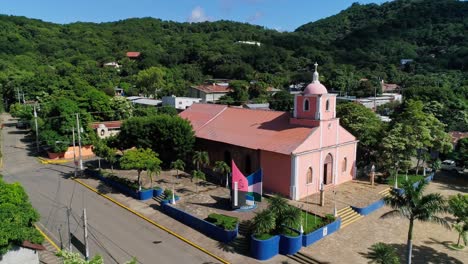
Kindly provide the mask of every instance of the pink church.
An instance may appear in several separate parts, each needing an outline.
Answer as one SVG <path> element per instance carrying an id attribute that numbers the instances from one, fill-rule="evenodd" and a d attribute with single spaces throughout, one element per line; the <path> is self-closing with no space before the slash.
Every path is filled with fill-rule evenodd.
<path id="1" fill-rule="evenodd" d="M 336 94 L 328 94 L 327 89 L 320 83 L 316 65 L 313 80 L 305 89 L 303 93 L 295 96 L 293 116 L 287 112 L 244 109 L 212 104 L 194 104 L 179 115 L 191 122 L 197 138 L 197 148 L 208 152 L 212 163 L 219 160 L 223 160 L 229 164 L 232 158 L 246 176 L 262 167 L 263 170 L 263 192 L 278 193 L 289 197 L 294 200 L 298 200 L 319 191 L 322 185 L 326 189 L 353 179 L 356 172 L 356 151 L 358 140 L 341 126 L 336 115 Z"/>

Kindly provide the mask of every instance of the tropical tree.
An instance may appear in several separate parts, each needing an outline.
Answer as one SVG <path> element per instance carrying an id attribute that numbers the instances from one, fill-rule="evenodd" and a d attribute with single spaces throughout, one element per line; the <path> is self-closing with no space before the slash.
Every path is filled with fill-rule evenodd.
<path id="1" fill-rule="evenodd" d="M 147 174 L 150 180 L 151 184 L 151 188 L 153 188 L 153 175 L 157 177 L 161 173 L 161 169 L 160 162 L 157 162 L 149 164 L 147 171 Z"/>
<path id="2" fill-rule="evenodd" d="M 141 172 L 148 169 L 160 164 L 161 162 L 158 157 L 158 154 L 150 149 L 132 149 L 125 152 L 123 156 L 120 160 L 120 166 L 124 169 L 132 169 L 137 170 L 138 174 L 138 178 L 137 179 L 140 192 L 141 190 L 141 179 L 140 181 Z"/>
<path id="3" fill-rule="evenodd" d="M 202 171 L 198 170 L 194 170 L 193 172 L 192 170 L 192 174 L 193 178 L 200 180 L 204 180 L 206 179 L 205 175 Z M 198 185 L 196 182 L 195 186 L 196 184 L 196 191 L 198 194 Z"/>
<path id="4" fill-rule="evenodd" d="M 266 209 L 256 214 L 256 215 L 253 220 L 252 229 L 253 227 L 253 232 L 255 235 L 268 234 L 272 232 L 275 229 L 276 225 L 276 221 L 275 216 L 273 212 L 267 209 Z"/>
<path id="5" fill-rule="evenodd" d="M 179 171 L 183 171 L 185 168 L 185 164 L 181 159 L 177 159 L 176 161 L 171 162 L 171 168 L 175 170 L 176 170 L 176 176 L 178 179 L 179 175 Z"/>
<path id="6" fill-rule="evenodd" d="M 454 229 L 458 232 L 459 236 L 458 235 L 457 247 L 461 246 L 460 245 L 460 240 L 463 239 L 465 245 L 467 245 L 468 235 L 468 195 L 458 194 L 450 197 L 448 201 L 448 209 L 451 214 L 455 217 L 455 224 L 453 224 Z"/>
<path id="7" fill-rule="evenodd" d="M 284 210 L 284 211 L 281 215 L 281 217 L 278 217 L 277 222 L 277 227 L 282 233 L 286 232 L 291 228 L 298 228 L 301 224 L 301 209 L 297 208 L 298 207 L 288 205 Z"/>
<path id="8" fill-rule="evenodd" d="M 104 264 L 104 262 L 103 258 L 99 255 L 97 255 L 92 258 L 88 261 L 84 260 L 79 253 L 72 252 L 66 251 L 59 251 L 56 255 L 62 259 L 63 263 L 64 264 Z"/>
<path id="9" fill-rule="evenodd" d="M 228 188 L 229 176 L 230 171 L 231 173 L 231 169 L 227 163 L 223 161 L 216 161 L 215 164 L 215 171 L 216 171 L 222 174 L 226 174 L 226 188 Z"/>
<path id="10" fill-rule="evenodd" d="M 209 164 L 209 157 L 207 152 L 205 151 L 195 151 L 195 152 L 192 159 L 193 164 L 196 165 L 198 171 L 200 171 L 200 165 L 205 166 Z"/>
<path id="11" fill-rule="evenodd" d="M 394 209 L 382 215 L 381 218 L 398 217 L 408 218 L 409 222 L 409 227 L 407 241 L 407 263 L 410 264 L 412 255 L 412 242 L 414 222 L 417 220 L 423 222 L 431 222 L 439 224 L 450 230 L 450 226 L 446 220 L 440 217 L 436 216 L 436 214 L 447 211 L 445 204 L 446 203 L 440 193 L 433 193 L 425 195 L 423 193 L 427 185 L 427 181 L 421 180 L 416 186 L 408 181 L 403 181 L 402 186 L 402 193 L 395 189 L 392 189 L 389 196 L 385 197 L 384 200 L 385 204 Z"/>
<path id="12" fill-rule="evenodd" d="M 278 227 L 282 224 L 281 220 L 285 218 L 285 213 L 286 213 L 289 206 L 287 200 L 283 197 L 277 194 L 276 194 L 268 200 L 268 210 L 270 210 L 276 217 L 275 216 L 276 222 L 276 226 Z"/>
<path id="13" fill-rule="evenodd" d="M 368 263 L 385 264 L 400 264 L 400 260 L 395 248 L 387 244 L 380 242 L 375 244 L 374 244 L 370 247 L 370 251 L 367 255 L 367 256 L 371 261 Z"/>
<path id="14" fill-rule="evenodd" d="M 101 158 L 105 158 L 109 148 L 105 143 L 103 140 L 98 139 L 94 144 L 93 143 L 92 149 L 94 153 L 98 158 L 98 167 L 100 171 L 101 169 Z"/>
<path id="15" fill-rule="evenodd" d="M 395 182 L 395 188 L 398 188 L 398 184 L 397 179 L 398 173 L 402 165 L 407 165 L 412 153 L 407 147 L 409 143 L 409 141 L 405 134 L 404 128 L 401 124 L 397 124 L 389 131 L 387 136 L 383 138 L 382 143 L 383 150 L 382 157 L 384 161 L 384 165 L 392 171 L 394 172 Z"/>

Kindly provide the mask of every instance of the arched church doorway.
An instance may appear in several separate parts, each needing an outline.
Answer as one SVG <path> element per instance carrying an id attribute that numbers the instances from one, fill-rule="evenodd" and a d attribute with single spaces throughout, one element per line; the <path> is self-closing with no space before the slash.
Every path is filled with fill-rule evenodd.
<path id="1" fill-rule="evenodd" d="M 323 183 L 324 185 L 331 184 L 333 180 L 333 159 L 331 154 L 328 154 L 325 159 L 323 167 Z"/>

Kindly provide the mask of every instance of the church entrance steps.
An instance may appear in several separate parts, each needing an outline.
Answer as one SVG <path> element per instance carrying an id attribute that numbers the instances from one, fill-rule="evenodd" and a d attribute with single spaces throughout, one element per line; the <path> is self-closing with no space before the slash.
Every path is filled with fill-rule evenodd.
<path id="1" fill-rule="evenodd" d="M 380 195 L 384 197 L 390 195 L 391 188 L 389 188 L 391 187 L 387 188 L 379 192 Z"/>
<path id="2" fill-rule="evenodd" d="M 238 232 L 238 236 L 233 241 L 228 244 L 231 248 L 234 251 L 241 254 L 247 255 L 249 254 L 250 238 L 250 221 L 242 221 L 240 222 L 239 223 Z"/>
<path id="3" fill-rule="evenodd" d="M 298 263 L 305 264 L 319 264 L 322 263 L 316 260 L 310 256 L 306 254 L 299 252 L 295 253 L 297 254 L 291 255 L 287 255 L 288 257 Z"/>
<path id="4" fill-rule="evenodd" d="M 349 205 L 348 207 L 338 210 L 337 214 L 341 219 L 341 228 L 343 228 L 352 223 L 358 220 L 363 217 L 363 216 L 354 211 Z"/>

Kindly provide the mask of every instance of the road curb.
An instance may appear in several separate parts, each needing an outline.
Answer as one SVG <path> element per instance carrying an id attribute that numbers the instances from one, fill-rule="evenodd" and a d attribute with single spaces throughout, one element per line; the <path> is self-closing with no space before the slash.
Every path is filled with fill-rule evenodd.
<path id="1" fill-rule="evenodd" d="M 61 251 L 60 249 L 51 238 L 44 233 L 38 226 L 39 225 L 34 224 L 35 227 L 46 240 L 58 251 L 56 252 L 60 252 Z"/>
<path id="2" fill-rule="evenodd" d="M 108 196 L 100 192 L 92 187 L 81 181 L 75 178 L 71 179 L 78 183 L 99 195 L 107 199 L 117 205 L 123 208 L 144 220 L 153 225 L 170 234 L 188 244 L 208 255 L 216 259 L 222 263 L 228 264 L 229 262 L 218 256 L 210 252 L 204 248 L 194 243 L 180 235 L 159 224 L 139 213 Z"/>

